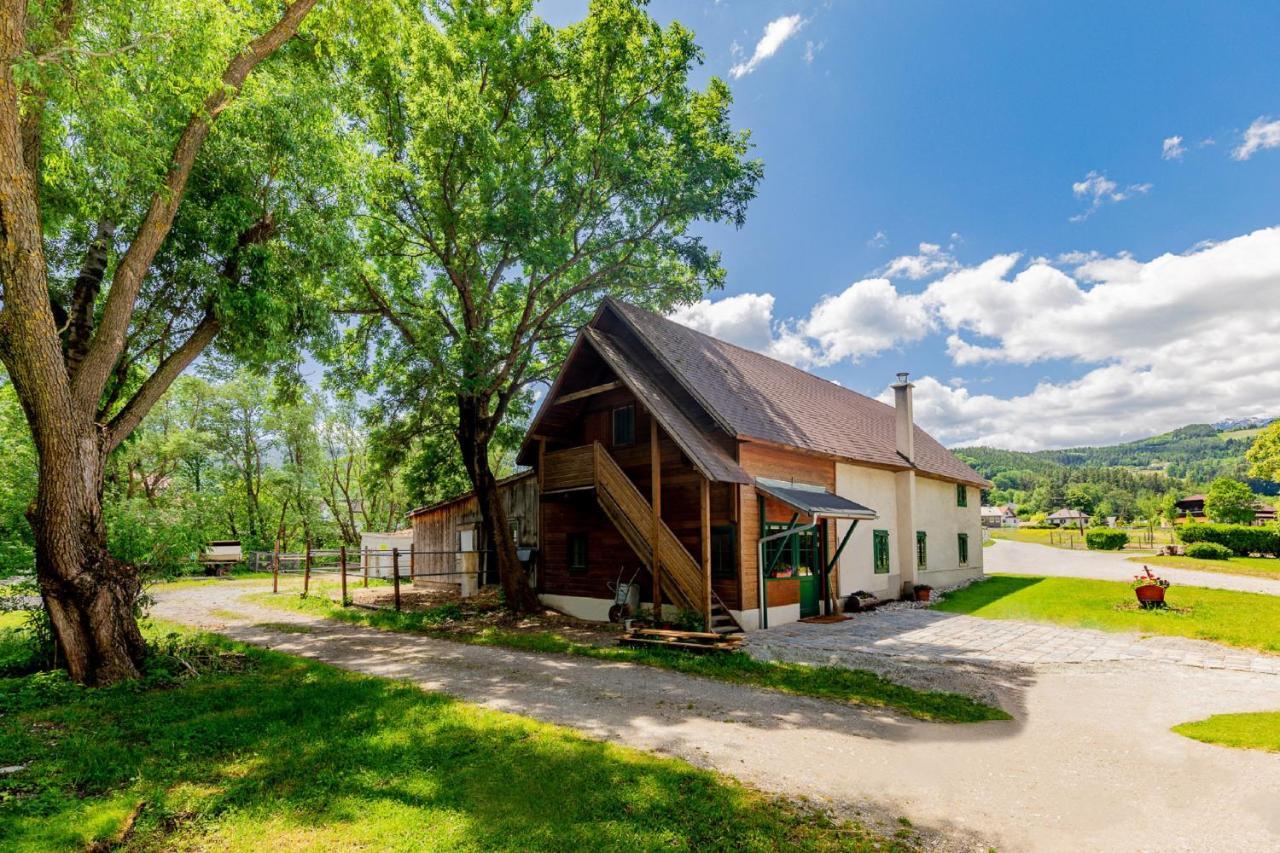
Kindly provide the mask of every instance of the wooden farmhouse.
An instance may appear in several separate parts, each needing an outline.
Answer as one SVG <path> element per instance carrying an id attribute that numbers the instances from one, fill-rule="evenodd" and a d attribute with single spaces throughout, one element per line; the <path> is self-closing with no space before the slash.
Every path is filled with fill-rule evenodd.
<path id="1" fill-rule="evenodd" d="M 531 470 L 501 484 L 515 535 L 545 604 L 583 619 L 604 620 L 614 599 L 612 584 L 635 576 L 640 605 L 691 611 L 716 630 L 751 630 L 839 611 L 850 594 L 863 590 L 883 599 L 910 593 L 915 584 L 948 585 L 982 574 L 980 491 L 990 484 L 913 423 L 911 384 L 900 374 L 892 407 L 783 363 L 708 336 L 622 302 L 608 298 L 578 338 L 529 429 L 517 461 Z M 452 551 L 484 552 L 473 496 L 412 512 L 415 550 L 441 552 L 441 566 L 452 565 Z"/>

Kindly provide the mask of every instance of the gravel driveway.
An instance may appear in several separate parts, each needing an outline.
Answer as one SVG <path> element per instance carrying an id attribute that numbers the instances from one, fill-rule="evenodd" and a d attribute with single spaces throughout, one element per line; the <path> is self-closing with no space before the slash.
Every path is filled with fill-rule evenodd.
<path id="1" fill-rule="evenodd" d="M 995 545 L 982 549 L 985 573 L 1018 574 L 1128 581 L 1141 570 L 1141 565 L 1116 554 L 1057 548 L 1044 545 L 1006 540 L 997 540 Z M 1161 576 L 1178 585 L 1202 587 L 1280 595 L 1280 580 L 1200 571 L 1161 566 L 1153 569 Z"/>
<path id="2" fill-rule="evenodd" d="M 1173 735 L 1169 726 L 1218 712 L 1280 708 L 1280 677 L 1254 672 L 1211 670 L 1145 660 L 1008 667 L 1004 700 L 1015 721 L 962 725 L 928 724 L 885 712 L 743 687 L 637 666 L 457 644 L 367 629 L 254 605 L 239 598 L 256 584 L 223 583 L 160 593 L 156 613 L 161 617 L 213 629 L 241 640 L 375 675 L 400 678 L 479 704 L 572 727 L 587 735 L 677 757 L 731 774 L 762 789 L 794 797 L 809 797 L 835 810 L 886 821 L 904 815 L 948 849 L 1232 851 L 1280 849 L 1280 757 L 1205 745 Z M 269 623 L 307 624 L 307 633 L 283 633 Z"/>

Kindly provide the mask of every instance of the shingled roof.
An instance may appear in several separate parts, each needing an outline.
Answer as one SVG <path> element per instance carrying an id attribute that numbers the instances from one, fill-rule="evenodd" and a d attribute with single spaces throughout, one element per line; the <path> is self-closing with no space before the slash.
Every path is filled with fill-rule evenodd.
<path id="1" fill-rule="evenodd" d="M 896 450 L 896 414 L 893 407 L 768 357 L 701 333 L 650 312 L 608 297 L 603 306 L 623 321 L 680 383 L 730 435 L 823 453 L 847 460 L 900 469 L 913 468 L 925 475 L 982 487 L 990 485 L 979 474 L 917 426 L 915 430 L 915 458 L 913 467 Z"/>

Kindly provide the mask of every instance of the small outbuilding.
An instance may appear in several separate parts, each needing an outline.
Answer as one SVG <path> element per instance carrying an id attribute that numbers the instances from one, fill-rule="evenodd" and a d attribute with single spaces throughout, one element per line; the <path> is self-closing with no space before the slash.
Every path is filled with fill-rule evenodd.
<path id="1" fill-rule="evenodd" d="M 384 532 L 366 532 L 361 534 L 361 569 L 367 569 L 369 577 L 388 578 L 392 577 L 394 551 L 398 550 L 404 554 L 400 569 L 402 577 L 407 577 L 409 570 L 409 553 L 412 548 L 413 538 L 412 528 L 398 531 Z"/>

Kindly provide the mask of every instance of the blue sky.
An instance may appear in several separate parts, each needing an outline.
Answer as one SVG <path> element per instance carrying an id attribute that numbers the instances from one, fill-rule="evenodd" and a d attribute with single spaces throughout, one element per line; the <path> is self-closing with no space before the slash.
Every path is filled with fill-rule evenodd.
<path id="1" fill-rule="evenodd" d="M 652 14 L 690 27 L 707 54 L 697 82 L 715 74 L 731 83 L 736 125 L 750 129 L 766 175 L 744 229 L 706 228 L 709 241 L 723 252 L 728 287 L 677 319 L 786 359 L 864 393 L 880 395 L 897 369 L 913 372 L 921 420 L 949 444 L 977 441 L 1022 448 L 1098 443 L 1139 437 L 1183 424 L 1241 415 L 1280 414 L 1280 349 L 1274 317 L 1280 310 L 1280 63 L 1275 59 L 1280 3 L 708 2 L 653 2 Z M 585 3 L 557 1 L 540 7 L 554 23 L 580 16 Z"/>

